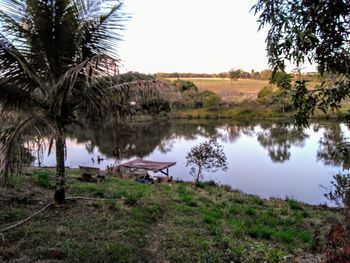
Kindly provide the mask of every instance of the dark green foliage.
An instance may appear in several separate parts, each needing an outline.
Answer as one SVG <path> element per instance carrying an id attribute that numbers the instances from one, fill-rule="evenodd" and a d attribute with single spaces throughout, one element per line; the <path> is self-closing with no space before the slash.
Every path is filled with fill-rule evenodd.
<path id="1" fill-rule="evenodd" d="M 350 187 L 350 174 L 337 174 L 333 176 L 334 181 L 331 181 L 333 188 L 332 190 L 325 194 L 324 194 L 326 198 L 340 206 L 345 204 L 345 202 L 346 192 L 349 191 Z"/>
<path id="2" fill-rule="evenodd" d="M 325 112 L 329 110 L 337 110 L 340 106 L 340 102 L 350 96 L 350 86 L 349 71 L 350 61 L 349 40 L 350 30 L 348 26 L 348 22 L 350 18 L 350 3 L 347 1 L 334 1 L 330 0 L 322 1 L 304 1 L 258 0 L 257 4 L 252 8 L 259 17 L 260 29 L 269 25 L 269 30 L 266 42 L 269 60 L 270 65 L 275 69 L 279 69 L 283 71 L 285 67 L 285 60 L 295 63 L 299 66 L 308 60 L 318 65 L 318 69 L 321 74 L 330 72 L 332 74 L 328 76 L 326 81 L 312 90 L 307 90 L 305 81 L 297 81 L 292 94 L 294 103 L 293 107 L 297 110 L 296 117 L 296 122 L 301 125 L 307 125 L 309 116 L 314 113 L 315 109 Z"/>
<path id="3" fill-rule="evenodd" d="M 181 80 L 179 79 L 175 81 L 174 80 L 173 84 L 176 88 L 178 91 L 182 93 L 186 91 L 198 91 L 198 89 L 196 85 L 192 82 L 190 81 Z"/>
<path id="4" fill-rule="evenodd" d="M 191 90 L 183 92 L 182 97 L 180 102 L 183 104 L 183 107 L 188 108 L 201 108 L 206 107 L 211 110 L 216 109 L 217 109 L 221 101 L 221 98 L 213 92 L 205 90 L 203 91 L 198 91 Z"/>
<path id="5" fill-rule="evenodd" d="M 291 82 L 292 80 L 292 75 L 282 71 L 277 71 L 273 73 L 269 83 L 276 84 L 276 86 L 282 90 L 290 90 L 292 86 Z"/>
<path id="6" fill-rule="evenodd" d="M 350 3 L 346 0 L 335 1 L 331 0 L 321 1 L 298 1 L 266 0 L 259 0 L 253 8 L 255 14 L 259 14 L 259 18 L 260 28 L 269 26 L 269 30 L 267 40 L 269 61 L 272 66 L 276 66 L 282 70 L 284 67 L 284 60 L 289 60 L 298 64 L 303 63 L 307 59 L 311 61 L 315 61 L 319 66 L 319 70 L 322 72 L 330 71 L 340 73 L 349 73 L 349 56 L 348 41 L 349 31 L 348 22 L 350 18 Z"/>
<path id="7" fill-rule="evenodd" d="M 242 70 L 241 69 L 237 69 L 237 70 L 232 69 L 228 72 L 229 74 L 229 78 L 232 80 L 237 80 L 240 76 L 242 72 Z"/>
<path id="8" fill-rule="evenodd" d="M 291 93 L 285 90 L 279 89 L 275 89 L 275 88 L 271 86 L 267 86 L 262 89 L 259 92 L 257 96 L 257 100 L 258 102 L 268 106 L 272 106 L 277 112 L 282 112 L 282 113 L 291 111 L 293 110 Z"/>
<path id="9" fill-rule="evenodd" d="M 282 71 L 277 71 L 272 74 L 270 81 L 271 84 L 275 84 L 276 88 L 273 86 L 266 86 L 260 90 L 257 96 L 257 101 L 265 105 L 270 105 L 274 107 L 278 112 L 287 112 L 292 110 L 292 99 L 290 91 L 292 87 L 291 80 L 292 82 L 292 76 Z"/>
<path id="10" fill-rule="evenodd" d="M 222 98 L 213 92 L 205 90 L 203 91 L 199 91 L 196 85 L 192 82 L 179 79 L 173 82 L 173 84 L 177 91 L 181 92 L 181 99 L 177 103 L 177 107 L 182 108 L 202 108 L 204 107 L 210 110 L 214 110 L 218 108 Z"/>

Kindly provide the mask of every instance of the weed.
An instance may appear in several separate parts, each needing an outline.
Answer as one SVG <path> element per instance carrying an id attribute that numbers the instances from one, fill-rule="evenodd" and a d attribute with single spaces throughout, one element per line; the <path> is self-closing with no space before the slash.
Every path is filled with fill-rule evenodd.
<path id="1" fill-rule="evenodd" d="M 288 202 L 290 209 L 295 210 L 303 210 L 303 208 L 297 201 L 290 199 L 292 200 L 288 200 Z"/>
<path id="2" fill-rule="evenodd" d="M 17 208 L 11 208 L 7 210 L 2 212 L 2 215 L 0 216 L 0 220 L 5 220 L 11 222 L 16 221 L 22 218 L 24 213 L 22 212 L 24 211 Z"/>
<path id="3" fill-rule="evenodd" d="M 249 216 L 256 216 L 257 214 L 257 213 L 256 209 L 252 207 L 247 207 L 249 208 L 245 209 L 245 214 Z"/>
<path id="4" fill-rule="evenodd" d="M 188 192 L 183 186 L 179 186 L 177 190 L 179 197 L 183 203 L 184 203 L 188 206 L 193 207 L 197 207 L 198 205 L 196 201 L 194 199 L 193 195 Z"/>
<path id="5" fill-rule="evenodd" d="M 130 206 L 135 206 L 138 202 L 139 199 L 138 196 L 130 194 L 128 194 L 125 196 L 124 203 L 125 205 Z"/>
<path id="6" fill-rule="evenodd" d="M 253 203 L 260 206 L 264 205 L 264 202 L 260 197 L 256 196 L 252 196 L 251 199 L 252 203 Z"/>
<path id="7" fill-rule="evenodd" d="M 52 186 L 51 182 L 50 181 L 50 177 L 51 173 L 49 171 L 45 170 L 37 170 L 33 172 L 33 174 L 35 179 L 34 179 L 37 185 L 38 185 L 45 188 L 51 188 Z"/>

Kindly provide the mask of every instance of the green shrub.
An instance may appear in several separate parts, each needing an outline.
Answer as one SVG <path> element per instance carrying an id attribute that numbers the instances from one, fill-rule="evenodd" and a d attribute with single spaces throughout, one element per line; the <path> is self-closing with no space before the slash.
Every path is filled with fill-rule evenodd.
<path id="1" fill-rule="evenodd" d="M 181 79 L 174 81 L 173 84 L 179 92 L 191 91 L 198 91 L 198 89 L 196 85 L 192 82 L 190 81 L 180 80 Z"/>
<path id="2" fill-rule="evenodd" d="M 217 110 L 219 108 L 221 100 L 221 97 L 216 94 L 211 94 L 204 98 L 203 105 L 206 108 L 210 110 Z"/>
<path id="3" fill-rule="evenodd" d="M 191 89 L 189 90 L 185 90 L 182 94 L 181 104 L 186 108 L 201 108 L 206 107 L 209 109 L 217 109 L 219 106 L 221 99 L 220 97 L 213 92 L 206 90 L 202 91 L 198 91 Z"/>
<path id="4" fill-rule="evenodd" d="M 263 87 L 258 93 L 257 96 L 257 101 L 263 104 L 268 105 L 272 104 L 273 103 L 273 99 L 274 89 L 272 85 L 271 85 Z"/>
<path id="5" fill-rule="evenodd" d="M 51 188 L 52 186 L 51 182 L 50 181 L 50 175 L 51 175 L 49 171 L 45 170 L 36 170 L 38 171 L 34 171 L 33 173 L 35 177 L 34 178 L 36 184 L 42 187 L 47 188 Z"/>

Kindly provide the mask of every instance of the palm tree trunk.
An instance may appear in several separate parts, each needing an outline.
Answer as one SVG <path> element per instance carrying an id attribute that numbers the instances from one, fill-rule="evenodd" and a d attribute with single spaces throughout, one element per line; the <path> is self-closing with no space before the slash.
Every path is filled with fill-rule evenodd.
<path id="1" fill-rule="evenodd" d="M 58 135 L 56 139 L 56 188 L 54 196 L 54 200 L 56 204 L 63 204 L 65 200 L 65 159 L 64 161 L 65 155 L 64 147 L 65 143 L 64 138 L 62 135 Z"/>
<path id="2" fill-rule="evenodd" d="M 350 244 L 350 188 L 349 186 L 346 190 L 345 197 L 345 230 L 346 230 L 345 234 L 346 244 Z"/>

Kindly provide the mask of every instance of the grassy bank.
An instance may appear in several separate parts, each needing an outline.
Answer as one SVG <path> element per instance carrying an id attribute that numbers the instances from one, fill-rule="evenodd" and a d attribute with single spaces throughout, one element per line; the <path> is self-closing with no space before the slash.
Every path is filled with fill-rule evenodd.
<path id="1" fill-rule="evenodd" d="M 283 118 L 292 118 L 294 114 L 290 113 L 281 113 L 277 112 L 271 107 L 265 107 L 261 105 L 257 105 L 257 103 L 252 102 L 245 105 L 223 107 L 216 110 L 211 110 L 206 108 L 190 109 L 177 110 L 168 114 L 173 118 L 178 118 L 182 119 L 191 118 L 221 118 L 244 119 L 260 119 Z"/>
<path id="2" fill-rule="evenodd" d="M 213 183 L 204 183 L 197 187 L 183 182 L 164 184 L 147 185 L 111 177 L 100 183 L 83 183 L 76 179 L 77 171 L 69 171 L 67 196 L 85 196 L 112 199 L 116 200 L 95 201 L 71 200 L 62 207 L 52 207 L 35 217 L 26 224 L 6 232 L 0 246 L 0 261 L 80 262 L 284 262 L 287 257 L 315 260 L 307 262 L 318 262 L 321 256 L 322 244 L 317 244 L 314 238 L 314 232 L 321 231 L 321 238 L 328 231 L 330 224 L 340 219 L 340 215 L 337 211 L 326 208 L 304 205 L 292 200 L 284 201 L 275 199 L 265 200 L 233 190 L 228 187 L 219 187 Z M 29 215 L 51 201 L 53 184 L 53 171 L 35 171 L 34 174 L 25 176 L 20 180 L 15 180 L 12 188 L 1 189 L 0 204 L 1 208 L 0 221 L 1 228 L 11 224 Z"/>
<path id="3" fill-rule="evenodd" d="M 255 120 L 264 119 L 294 119 L 294 112 L 285 112 L 285 113 L 276 111 L 273 106 L 266 106 L 262 105 L 257 102 L 253 101 L 246 101 L 248 102 L 243 102 L 236 105 L 231 105 L 227 107 L 220 107 L 220 109 L 213 110 L 205 108 L 191 109 L 186 109 L 178 110 L 168 113 L 169 117 L 174 118 L 184 119 L 199 118 L 215 118 L 213 119 L 222 118 L 228 118 L 240 120 L 241 119 L 246 120 L 257 119 Z M 345 119 L 349 112 L 350 108 L 345 108 L 345 107 L 336 112 L 332 112 L 325 114 L 317 110 L 311 117 L 311 119 L 336 119 L 340 120 Z"/>

